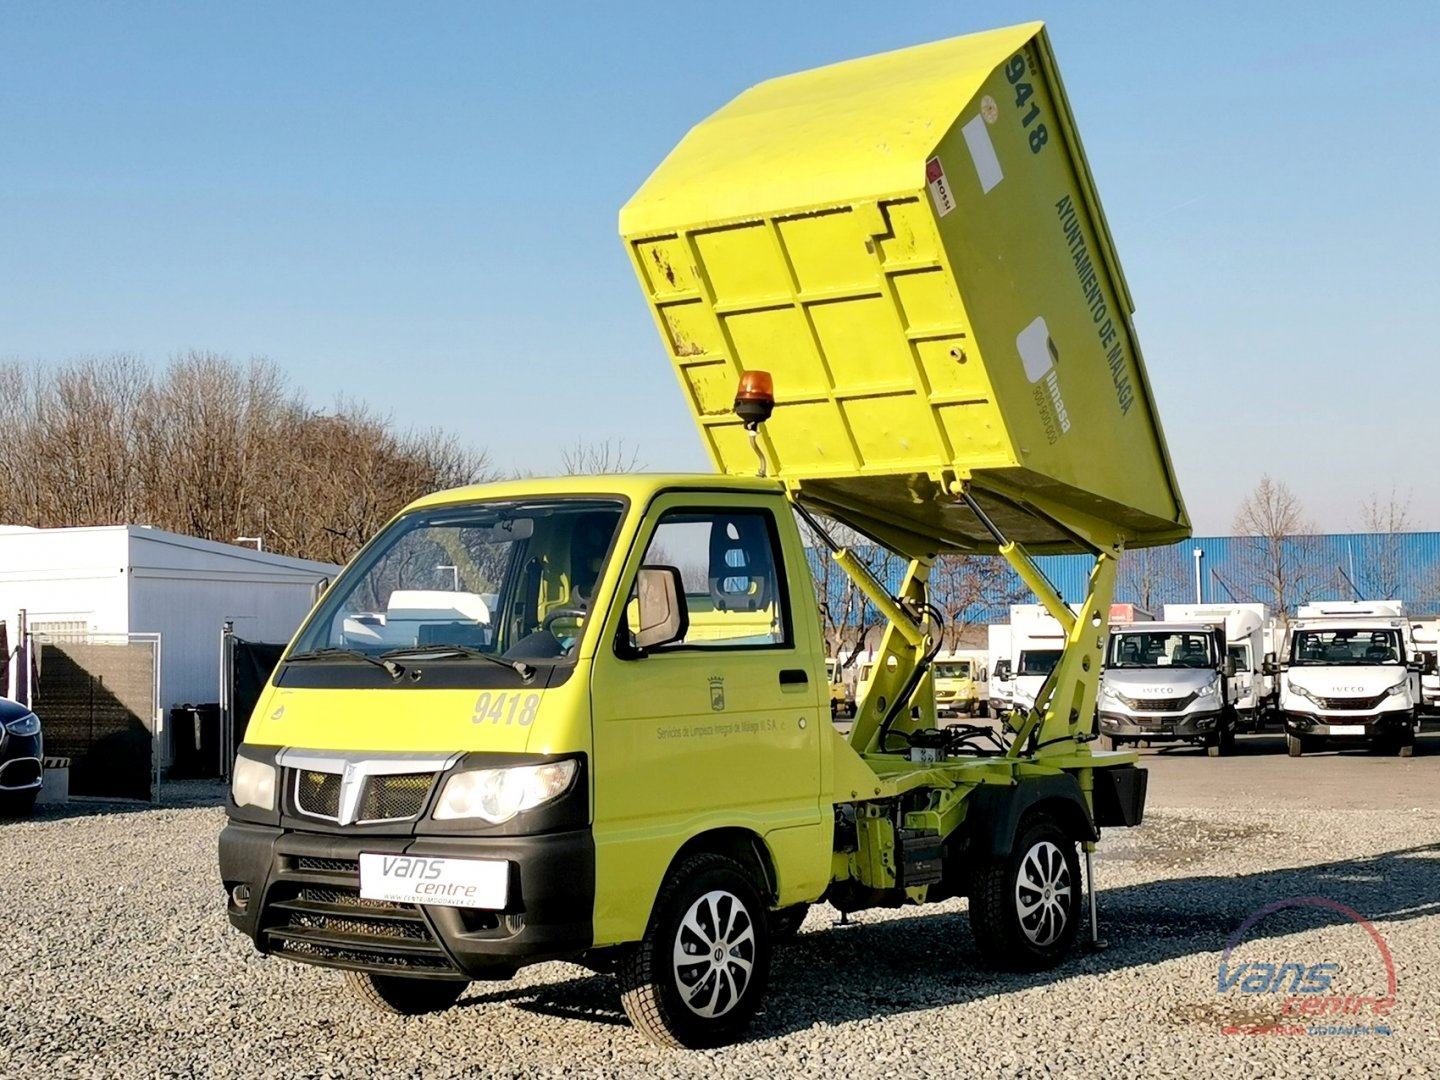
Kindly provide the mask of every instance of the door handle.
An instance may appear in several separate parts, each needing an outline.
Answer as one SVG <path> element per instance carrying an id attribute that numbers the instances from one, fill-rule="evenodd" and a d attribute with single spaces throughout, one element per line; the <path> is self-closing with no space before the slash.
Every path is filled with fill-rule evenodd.
<path id="1" fill-rule="evenodd" d="M 796 685 L 803 685 L 808 683 L 808 676 L 804 669 L 782 669 L 779 673 L 779 682 L 781 686 Z"/>

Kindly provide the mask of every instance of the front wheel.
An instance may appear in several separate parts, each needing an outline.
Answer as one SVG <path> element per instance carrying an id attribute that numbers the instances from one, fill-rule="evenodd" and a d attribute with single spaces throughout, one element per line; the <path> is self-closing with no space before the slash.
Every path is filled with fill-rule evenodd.
<path id="1" fill-rule="evenodd" d="M 1235 743 L 1235 728 L 1221 720 L 1222 725 L 1206 746 L 1208 756 L 1212 757 L 1229 756 L 1234 753 Z"/>
<path id="2" fill-rule="evenodd" d="M 685 859 L 670 872 L 662 886 L 644 936 L 618 967 L 623 1008 L 634 1026 L 652 1041 L 664 1046 L 694 1049 L 714 1048 L 734 1042 L 748 1026 L 758 1010 L 768 982 L 771 948 L 768 913 L 759 893 L 740 863 L 716 854 L 699 854 Z"/>
<path id="3" fill-rule="evenodd" d="M 1007 856 L 982 863 L 976 873 L 970 900 L 970 920 L 977 947 L 988 966 L 1004 970 L 1026 972 L 1047 969 L 1060 962 L 1070 950 L 1079 927 L 1081 879 L 1076 845 L 1050 814 L 1034 810 L 1023 817 L 1013 849 Z"/>
<path id="4" fill-rule="evenodd" d="M 441 979 L 383 974 L 360 971 L 347 971 L 344 976 L 348 987 L 359 1000 L 376 1011 L 396 1015 L 421 1015 L 443 1010 L 454 1005 L 468 985 L 468 981 L 457 979 Z"/>

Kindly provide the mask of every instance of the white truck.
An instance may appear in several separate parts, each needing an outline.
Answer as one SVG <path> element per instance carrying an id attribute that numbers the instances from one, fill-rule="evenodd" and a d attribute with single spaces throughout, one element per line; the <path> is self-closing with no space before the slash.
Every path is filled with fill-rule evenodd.
<path id="1" fill-rule="evenodd" d="M 1241 731 L 1257 731 L 1260 727 L 1273 682 L 1261 669 L 1265 651 L 1266 608 L 1262 603 L 1164 604 L 1163 613 L 1166 622 L 1224 622 L 1227 656 L 1232 661 L 1237 729 Z"/>
<path id="2" fill-rule="evenodd" d="M 1427 667 L 1424 657 L 1418 652 L 1401 602 L 1333 601 L 1301 605 L 1289 627 L 1281 657 L 1266 656 L 1266 667 L 1278 675 L 1278 703 L 1286 733 L 1288 754 L 1295 758 L 1330 741 L 1392 751 L 1403 757 L 1412 756 L 1421 699 L 1421 673 Z"/>
<path id="3" fill-rule="evenodd" d="M 1237 725 L 1236 703 L 1237 695 L 1232 663 L 1227 654 L 1224 617 L 1203 621 L 1170 619 L 1167 605 L 1167 618 L 1159 622 L 1139 622 L 1111 627 L 1097 704 L 1098 732 L 1110 750 L 1132 742 L 1187 742 L 1204 746 L 1211 757 L 1231 753 Z"/>
<path id="4" fill-rule="evenodd" d="M 1011 654 L 1011 628 L 1009 623 L 988 625 L 988 656 L 991 665 L 988 680 L 989 711 L 992 716 L 1001 717 L 1012 708 L 1014 693 L 1014 675 Z"/>
<path id="5" fill-rule="evenodd" d="M 1010 607 L 1010 653 L 1014 685 L 1012 707 L 1023 710 L 1032 708 L 1046 680 L 1054 670 L 1064 648 L 1067 634 L 1059 621 L 1040 604 L 1017 604 Z"/>
<path id="6" fill-rule="evenodd" d="M 1412 622 L 1412 634 L 1416 647 L 1426 664 L 1421 676 L 1421 711 L 1430 715 L 1440 714 L 1440 675 L 1437 671 L 1437 664 L 1440 660 L 1440 619 Z"/>

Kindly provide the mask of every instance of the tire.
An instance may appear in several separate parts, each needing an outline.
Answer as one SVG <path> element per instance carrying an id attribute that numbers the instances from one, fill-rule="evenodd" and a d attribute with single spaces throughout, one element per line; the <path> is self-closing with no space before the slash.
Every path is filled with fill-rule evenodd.
<path id="1" fill-rule="evenodd" d="M 441 979 L 383 974 L 359 971 L 346 971 L 345 983 L 359 1000 L 375 1011 L 393 1015 L 411 1016 L 438 1012 L 453 1006 L 469 984 L 465 979 Z"/>
<path id="2" fill-rule="evenodd" d="M 1233 726 L 1226 726 L 1222 720 L 1222 726 L 1216 733 L 1212 741 L 1207 743 L 1206 748 L 1208 756 L 1213 757 L 1229 756 L 1233 755 L 1235 747 L 1235 730 Z"/>
<path id="3" fill-rule="evenodd" d="M 809 910 L 810 905 L 802 903 L 768 913 L 771 943 L 775 945 L 791 942 L 796 938 Z"/>
<path id="4" fill-rule="evenodd" d="M 34 812 L 39 789 L 22 792 L 14 792 L 0 793 L 0 818 L 21 818 L 30 816 Z"/>
<path id="5" fill-rule="evenodd" d="M 635 1028 L 657 1045 L 702 1050 L 732 1043 L 742 1035 L 759 1009 L 769 978 L 771 948 L 768 912 L 759 892 L 739 862 L 713 853 L 690 856 L 673 868 L 660 889 L 645 935 L 621 962 L 618 972 L 623 1007 Z M 676 956 L 696 959 L 679 963 Z"/>
<path id="6" fill-rule="evenodd" d="M 1286 735 L 1286 744 L 1288 756 L 1292 758 L 1297 758 L 1301 757 L 1304 751 L 1304 740 L 1299 736 L 1288 733 Z"/>
<path id="7" fill-rule="evenodd" d="M 1031 810 L 1022 818 L 1013 849 L 1007 856 L 982 863 L 975 872 L 970 900 L 970 921 L 978 949 L 985 963 L 994 969 L 1021 972 L 1041 971 L 1055 966 L 1069 953 L 1078 931 L 1082 913 L 1080 868 L 1076 845 L 1051 815 L 1042 810 Z"/>

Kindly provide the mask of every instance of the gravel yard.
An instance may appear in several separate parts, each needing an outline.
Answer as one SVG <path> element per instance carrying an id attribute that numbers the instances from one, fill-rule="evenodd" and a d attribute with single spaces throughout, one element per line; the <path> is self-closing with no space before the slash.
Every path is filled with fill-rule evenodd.
<path id="1" fill-rule="evenodd" d="M 625 1022 L 613 983 L 575 966 L 554 964 L 527 969 L 511 983 L 473 984 L 456 1009 L 420 1019 L 386 1018 L 361 1010 L 332 971 L 261 958 L 225 918 L 215 865 L 218 789 L 194 785 L 171 790 L 180 808 L 140 809 L 90 804 L 42 812 L 32 821 L 0 823 L 0 908 L 7 918 L 0 977 L 0 1077 L 685 1076 L 1331 1076 L 1440 1076 L 1440 801 L 1430 797 L 1380 809 L 1339 809 L 1292 799 L 1222 808 L 1167 805 L 1161 780 L 1170 772 L 1224 767 L 1198 756 L 1193 763 L 1157 762 L 1145 825 L 1107 834 L 1097 861 L 1106 951 L 1077 953 L 1062 969 L 1040 976 L 997 976 L 980 969 L 962 904 L 861 915 L 841 927 L 828 907 L 813 910 L 797 942 L 778 951 L 768 1005 L 744 1045 L 706 1053 L 661 1051 L 643 1041 Z M 1280 1013 L 1285 994 L 1216 991 L 1221 951 L 1248 916 L 1274 901 L 1315 896 L 1346 905 L 1372 921 L 1393 956 L 1398 998 L 1386 1035 L 1226 1034 L 1224 1028 L 1296 1022 Z M 1335 962 L 1334 993 L 1380 996 L 1386 983 L 1380 951 L 1366 931 L 1330 910 L 1302 906 L 1275 913 L 1251 927 L 1230 961 Z M 1376 765 L 1405 765 L 1410 782 L 1440 780 L 1440 757 L 1433 752 L 1412 762 L 1364 761 L 1366 782 L 1384 781 Z M 1276 771 L 1313 763 L 1269 758 Z M 1314 768 L 1354 768 L 1339 757 Z"/>

